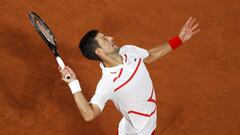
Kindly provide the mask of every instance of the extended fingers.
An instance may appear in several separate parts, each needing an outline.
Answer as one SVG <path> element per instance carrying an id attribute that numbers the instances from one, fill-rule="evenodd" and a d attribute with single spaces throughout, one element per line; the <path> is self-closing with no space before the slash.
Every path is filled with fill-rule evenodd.
<path id="1" fill-rule="evenodd" d="M 191 28 L 193 24 L 196 20 L 196 18 L 194 18 L 189 22 L 188 27 Z"/>
<path id="2" fill-rule="evenodd" d="M 187 31 L 191 31 L 193 35 L 199 32 L 200 30 L 199 29 L 195 31 L 194 31 L 199 25 L 199 23 L 198 23 L 194 25 L 193 26 L 194 22 L 195 24 L 196 18 L 194 18 L 190 17 L 185 25 L 185 26 L 184 30 Z"/>
<path id="3" fill-rule="evenodd" d="M 191 28 L 194 23 L 196 20 L 196 18 L 194 18 L 190 17 L 185 24 L 183 28 Z M 193 27 L 198 27 L 194 25 Z"/>
<path id="4" fill-rule="evenodd" d="M 194 24 L 196 20 L 196 18 L 190 17 L 182 28 L 180 32 L 179 36 L 183 41 L 184 42 L 188 40 L 193 36 L 191 35 L 194 35 L 200 31 L 200 29 L 196 29 L 198 30 L 195 29 L 199 26 L 199 23 L 195 24 Z"/>
<path id="5" fill-rule="evenodd" d="M 191 24 L 192 18 L 191 16 L 187 21 L 185 25 L 188 26 L 189 24 L 190 22 Z"/>
<path id="6" fill-rule="evenodd" d="M 196 24 L 190 29 L 193 30 L 199 26 L 199 23 Z"/>
<path id="7" fill-rule="evenodd" d="M 192 17 L 190 17 L 182 28 L 182 29 L 186 29 L 191 21 L 192 19 Z"/>
<path id="8" fill-rule="evenodd" d="M 182 32 L 186 32 L 186 30 L 188 30 L 190 25 L 192 21 L 192 17 L 190 17 L 184 25 L 181 30 Z"/>
<path id="9" fill-rule="evenodd" d="M 197 30 L 192 32 L 192 35 L 194 35 L 198 33 L 199 31 L 200 33 L 200 29 Z"/>
<path id="10" fill-rule="evenodd" d="M 195 30 L 199 25 L 199 23 L 195 24 L 191 29 L 192 31 L 192 35 L 196 34 L 196 33 L 200 32 L 200 29 Z"/>

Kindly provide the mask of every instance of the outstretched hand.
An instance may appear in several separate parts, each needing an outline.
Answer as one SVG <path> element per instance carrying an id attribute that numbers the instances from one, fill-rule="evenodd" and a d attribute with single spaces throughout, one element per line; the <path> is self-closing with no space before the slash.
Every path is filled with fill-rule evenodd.
<path id="1" fill-rule="evenodd" d="M 178 36 L 179 36 L 179 37 L 183 43 L 190 39 L 193 35 L 197 34 L 200 30 L 201 29 L 195 29 L 198 27 L 199 23 L 197 23 L 194 25 L 193 25 L 196 20 L 196 18 L 193 18 L 191 16 L 182 28 Z"/>

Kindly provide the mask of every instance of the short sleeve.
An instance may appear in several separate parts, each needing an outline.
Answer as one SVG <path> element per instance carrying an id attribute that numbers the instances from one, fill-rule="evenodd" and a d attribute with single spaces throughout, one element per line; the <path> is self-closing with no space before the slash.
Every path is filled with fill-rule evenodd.
<path id="1" fill-rule="evenodd" d="M 99 82 L 96 88 L 96 90 L 94 95 L 90 101 L 91 104 L 94 104 L 98 106 L 101 110 L 102 111 L 106 103 L 113 95 L 113 84 L 110 79 L 106 78 L 102 78 Z"/>
<path id="2" fill-rule="evenodd" d="M 121 48 L 122 53 L 126 53 L 131 54 L 142 59 L 144 59 L 149 56 L 149 54 L 147 50 L 133 45 L 126 45 Z"/>

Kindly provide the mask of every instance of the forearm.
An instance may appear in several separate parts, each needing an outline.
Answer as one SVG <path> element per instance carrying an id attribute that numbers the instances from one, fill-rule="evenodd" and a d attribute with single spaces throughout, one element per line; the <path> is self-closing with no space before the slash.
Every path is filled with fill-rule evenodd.
<path id="1" fill-rule="evenodd" d="M 167 54 L 173 50 L 170 46 L 169 43 L 165 42 L 167 43 L 165 43 L 154 48 L 149 50 L 148 53 L 149 51 L 149 57 L 148 57 L 144 60 L 146 63 L 150 63 L 155 61 Z"/>
<path id="2" fill-rule="evenodd" d="M 89 121 L 95 118 L 95 117 L 92 106 L 89 103 L 84 96 L 82 92 L 78 92 L 74 94 L 73 93 L 74 99 L 80 112 L 82 116 L 85 121 Z"/>
<path id="3" fill-rule="evenodd" d="M 82 90 L 80 84 L 78 80 L 75 80 L 73 81 L 68 84 L 73 95 L 75 101 L 80 112 L 82 116 L 85 121 L 90 121 L 94 119 L 100 112 L 100 110 L 95 106 L 94 106 L 88 102 L 82 92 Z"/>
<path id="4" fill-rule="evenodd" d="M 180 46 L 182 43 L 181 39 L 177 36 L 176 36 L 172 38 L 167 42 L 163 44 L 148 51 L 149 53 L 149 57 L 147 57 L 144 61 L 144 62 L 149 63 L 150 63 L 157 60 L 173 50 Z"/>
<path id="5" fill-rule="evenodd" d="M 84 96 L 82 92 L 82 90 L 79 82 L 75 74 L 71 68 L 67 66 L 66 66 L 62 69 L 63 68 L 59 68 L 60 74 L 61 72 L 62 77 L 61 77 L 63 81 L 65 81 L 68 85 L 74 98 L 78 108 L 82 116 L 85 121 L 90 121 L 92 120 L 100 114 L 101 112 L 100 108 L 97 105 L 93 104 L 89 104 L 89 103 Z M 69 79 L 64 77 L 67 75 L 70 75 L 71 78 Z"/>

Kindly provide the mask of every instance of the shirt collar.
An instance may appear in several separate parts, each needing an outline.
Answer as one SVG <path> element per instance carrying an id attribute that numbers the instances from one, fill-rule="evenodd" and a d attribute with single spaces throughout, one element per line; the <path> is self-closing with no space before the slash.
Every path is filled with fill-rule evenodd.
<path id="1" fill-rule="evenodd" d="M 122 56 L 123 60 L 123 64 L 120 64 L 116 66 L 112 67 L 105 67 L 103 63 L 101 61 L 100 64 L 100 68 L 102 69 L 102 73 L 105 74 L 113 74 L 114 72 L 118 72 L 119 70 L 120 69 L 126 64 L 125 61 L 126 63 L 125 58 L 126 60 L 126 55 L 123 55 L 119 54 Z"/>

